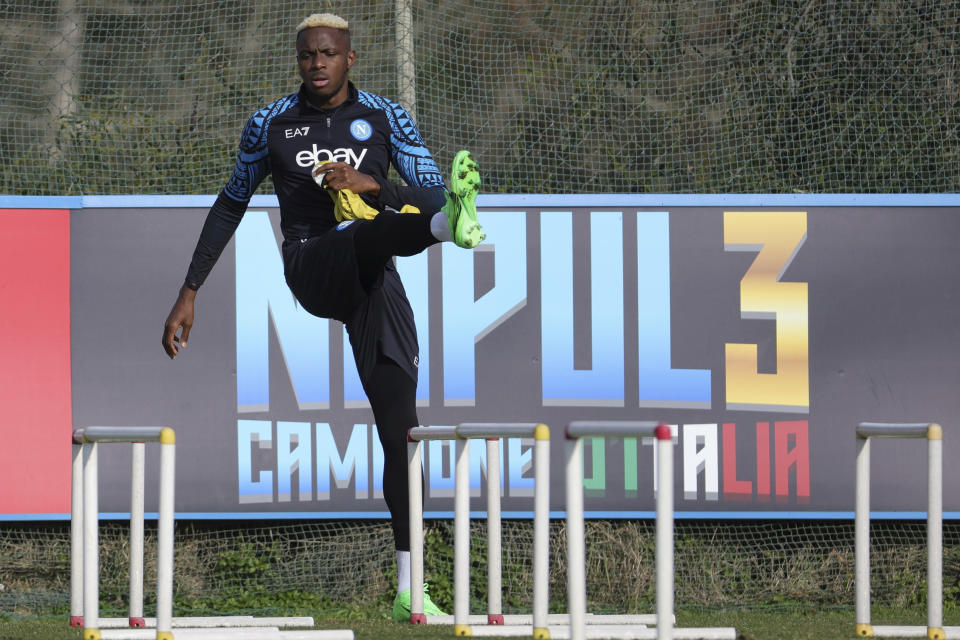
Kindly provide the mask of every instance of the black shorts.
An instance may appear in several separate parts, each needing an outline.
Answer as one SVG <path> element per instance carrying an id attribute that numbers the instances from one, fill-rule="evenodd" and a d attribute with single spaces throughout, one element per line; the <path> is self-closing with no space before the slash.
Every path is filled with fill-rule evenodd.
<path id="1" fill-rule="evenodd" d="M 357 229 L 368 220 L 342 224 L 321 235 L 301 240 L 286 240 L 283 244 L 284 267 L 286 282 L 301 306 L 312 315 L 342 321 L 347 328 L 361 381 L 365 384 L 379 356 L 383 355 L 395 361 L 416 381 L 419 362 L 419 352 L 413 313 L 392 260 L 384 267 L 382 276 L 372 283 L 368 291 L 361 283 L 354 245 L 354 236 Z"/>

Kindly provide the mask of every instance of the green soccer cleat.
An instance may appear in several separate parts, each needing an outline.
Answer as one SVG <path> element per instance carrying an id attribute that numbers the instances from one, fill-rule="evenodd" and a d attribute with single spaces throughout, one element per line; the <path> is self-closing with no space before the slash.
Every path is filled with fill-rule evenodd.
<path id="1" fill-rule="evenodd" d="M 409 622 L 411 614 L 411 600 L 410 589 L 406 589 L 398 592 L 394 600 L 392 616 L 395 621 L 402 622 Z M 424 609 L 423 613 L 428 616 L 448 615 L 443 611 L 432 601 L 428 592 L 428 585 L 424 583 Z"/>
<path id="2" fill-rule="evenodd" d="M 460 247 L 472 249 L 482 242 L 486 237 L 478 221 L 475 201 L 481 185 L 481 180 L 477 164 L 471 156 L 469 151 L 463 150 L 457 153 L 453 162 L 450 183 L 450 189 L 445 192 L 446 202 L 442 209 L 446 214 L 450 232 L 455 243 Z"/>

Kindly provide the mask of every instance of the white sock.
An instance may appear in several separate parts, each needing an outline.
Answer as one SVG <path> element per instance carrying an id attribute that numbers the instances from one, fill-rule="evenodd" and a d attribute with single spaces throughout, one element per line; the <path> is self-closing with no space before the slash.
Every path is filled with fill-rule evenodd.
<path id="1" fill-rule="evenodd" d="M 449 227 L 445 211 L 439 211 L 434 214 L 430 221 L 431 232 L 436 239 L 442 242 L 448 242 L 453 240 Z"/>
<path id="2" fill-rule="evenodd" d="M 400 551 L 396 551 L 398 572 L 398 591 L 402 591 L 410 589 L 411 580 L 410 569 L 410 551 Z"/>

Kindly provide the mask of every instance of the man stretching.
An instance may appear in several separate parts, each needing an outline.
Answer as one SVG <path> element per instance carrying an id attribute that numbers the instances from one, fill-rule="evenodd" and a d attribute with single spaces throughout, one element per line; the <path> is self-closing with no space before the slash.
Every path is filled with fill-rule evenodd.
<path id="1" fill-rule="evenodd" d="M 454 158 L 449 190 L 412 119 L 400 105 L 354 87 L 347 76 L 357 57 L 346 20 L 332 14 L 313 14 L 297 25 L 296 54 L 302 83 L 298 92 L 284 97 L 255 112 L 244 128 L 233 174 L 207 214 L 185 281 L 164 326 L 163 347 L 171 359 L 186 347 L 194 319 L 194 302 L 197 292 L 236 229 L 258 184 L 271 173 L 280 208 L 284 272 L 287 284 L 302 307 L 315 316 L 339 320 L 346 325 L 361 382 L 370 402 L 384 454 L 383 494 L 390 512 L 398 564 L 398 590 L 392 615 L 398 620 L 410 620 L 410 569 L 406 442 L 407 429 L 419 424 L 416 408 L 418 346 L 413 315 L 392 257 L 413 255 L 442 240 L 471 250 L 485 238 L 477 219 L 475 201 L 481 182 L 476 164 L 465 150 Z M 406 187 L 386 179 L 391 164 L 406 183 Z M 425 593 L 425 614 L 443 614 Z"/>

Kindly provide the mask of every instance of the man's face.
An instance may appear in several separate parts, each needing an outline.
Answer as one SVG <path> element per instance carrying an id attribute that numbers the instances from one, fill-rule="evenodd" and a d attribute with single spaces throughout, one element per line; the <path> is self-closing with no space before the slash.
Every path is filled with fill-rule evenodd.
<path id="1" fill-rule="evenodd" d="M 341 30 L 324 27 L 313 27 L 301 31 L 297 38 L 297 56 L 299 72 L 311 103 L 319 107 L 329 108 L 340 105 L 348 96 L 347 74 L 357 55 L 350 48 L 350 40 L 347 34 Z"/>

